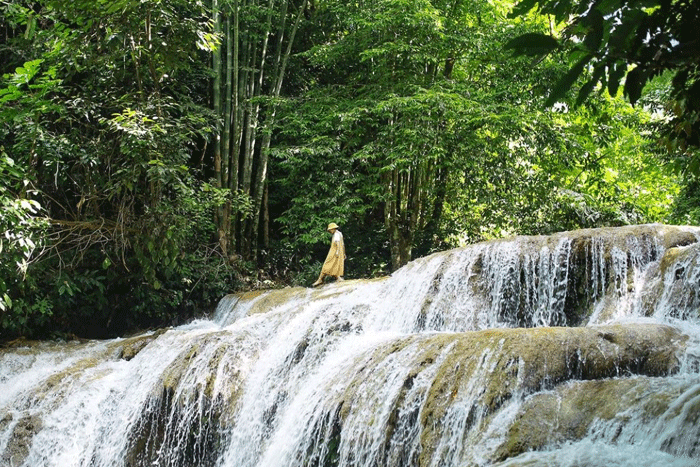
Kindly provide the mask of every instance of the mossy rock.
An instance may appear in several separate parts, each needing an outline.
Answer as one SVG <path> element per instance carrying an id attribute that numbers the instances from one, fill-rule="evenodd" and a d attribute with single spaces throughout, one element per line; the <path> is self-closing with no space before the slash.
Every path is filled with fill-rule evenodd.
<path id="1" fill-rule="evenodd" d="M 190 340 L 163 372 L 159 382 L 145 402 L 130 441 L 126 462 L 127 466 L 139 466 L 148 464 L 161 456 L 177 459 L 181 465 L 198 465 L 203 467 L 215 464 L 217 451 L 233 420 L 250 367 L 259 348 L 257 345 L 250 345 L 252 337 L 244 333 L 232 336 L 227 330 L 198 335 Z"/>
<path id="2" fill-rule="evenodd" d="M 168 331 L 169 328 L 163 328 L 151 333 L 143 334 L 136 336 L 118 340 L 111 342 L 110 345 L 114 348 L 115 358 L 128 361 L 132 359 L 149 344 Z"/>
<path id="3" fill-rule="evenodd" d="M 364 361 L 337 398 L 328 403 L 327 420 L 341 427 L 354 411 L 361 412 L 366 405 L 367 381 L 380 379 L 382 364 L 398 352 L 411 357 L 409 363 L 404 362 L 403 385 L 392 399 L 393 408 L 387 420 L 368 420 L 367 423 L 385 423 L 384 449 L 388 449 L 397 428 L 397 415 L 415 380 L 428 367 L 435 374 L 416 416 L 422 428 L 420 435 L 420 453 L 414 461 L 416 465 L 433 465 L 441 454 L 437 450 L 450 419 L 450 410 L 457 405 L 465 408 L 467 416 L 464 429 L 477 439 L 492 419 L 508 403 L 527 399 L 534 394 L 531 414 L 540 409 L 554 417 L 556 413 L 555 400 L 549 391 L 564 391 L 572 382 L 589 381 L 590 394 L 580 389 L 578 400 L 572 399 L 566 415 L 568 421 L 562 430 L 566 438 L 582 437 L 590 422 L 589 405 L 611 385 L 623 393 L 627 383 L 609 383 L 646 376 L 665 376 L 678 370 L 680 354 L 688 338 L 673 327 L 653 324 L 628 324 L 574 328 L 499 329 L 461 333 L 444 333 L 401 337 L 376 348 Z M 498 451 L 498 457 L 510 456 L 546 442 L 547 432 L 538 437 L 534 432 L 531 439 L 523 436 L 531 428 L 525 424 L 531 419 L 524 416 L 508 439 L 509 444 Z M 616 412 L 617 402 L 613 397 L 597 406 L 597 416 L 612 417 Z M 643 391 L 635 392 L 629 389 L 626 401 L 630 404 L 645 397 Z M 647 402 L 648 413 L 657 414 L 666 407 L 667 401 L 657 401 L 658 408 Z M 336 438 L 342 438 L 342 431 L 338 431 Z"/>
<path id="4" fill-rule="evenodd" d="M 575 381 L 562 386 L 551 392 L 536 395 L 526 401 L 519 411 L 513 423 L 507 431 L 506 440 L 493 454 L 493 461 L 500 462 L 524 453 L 580 440 L 586 437 L 593 424 L 599 421 L 608 422 L 619 429 L 629 423 L 630 409 L 634 409 L 635 416 L 644 423 L 650 424 L 663 417 L 674 417 L 678 415 L 671 410 L 678 397 L 693 385 L 689 382 L 679 386 L 660 378 L 637 377 L 622 379 L 611 379 L 596 381 Z M 687 417 L 683 421 L 689 429 L 697 425 L 697 416 Z M 674 440 L 670 440 L 664 450 L 671 452 Z M 689 414 L 698 411 L 686 410 Z"/>
<path id="5" fill-rule="evenodd" d="M 314 288 L 300 287 L 289 287 L 281 289 L 256 290 L 254 291 L 235 294 L 227 297 L 236 297 L 235 306 L 251 306 L 247 314 L 252 315 L 266 313 L 281 306 L 286 306 L 292 303 L 327 299 L 336 297 L 340 297 L 366 284 L 382 282 L 387 280 L 389 276 L 372 279 L 354 279 L 327 283 L 322 286 Z"/>
<path id="6" fill-rule="evenodd" d="M 212 400 L 222 397 L 226 399 L 226 406 L 235 411 L 236 401 L 241 394 L 244 381 L 247 376 L 249 362 L 254 361 L 262 343 L 252 341 L 254 337 L 244 333 L 233 336 L 227 331 L 202 334 L 189 341 L 187 345 L 162 373 L 160 385 L 157 392 L 162 388 L 167 391 L 177 393 L 180 386 L 184 383 L 193 392 L 189 393 L 178 391 L 184 397 L 197 398 L 200 390 L 204 396 Z M 220 394 L 222 380 L 232 390 L 225 394 Z M 182 400 L 181 404 L 185 405 L 187 401 Z M 202 370 L 202 366 L 206 366 L 206 370 Z M 194 376 L 201 379 L 193 380 Z"/>
<path id="7" fill-rule="evenodd" d="M 618 305 L 618 293 L 633 293 L 635 268 L 630 266 L 638 262 L 650 265 L 661 259 L 663 253 L 676 248 L 698 243 L 700 229 L 694 227 L 672 226 L 650 224 L 611 228 L 584 229 L 544 236 L 524 236 L 490 242 L 491 246 L 505 243 L 517 249 L 519 258 L 515 266 L 523 269 L 527 263 L 526 258 L 538 258 L 543 251 L 554 253 L 559 245 L 568 244 L 565 255 L 552 261 L 562 261 L 549 267 L 558 267 L 566 277 L 565 300 L 561 316 L 554 316 L 555 320 L 550 325 L 580 326 L 586 324 L 596 306 L 603 308 L 599 313 L 603 320 L 616 312 Z M 520 326 L 528 326 L 539 323 L 528 323 L 531 314 L 528 308 L 528 298 L 532 293 L 521 280 L 526 274 L 521 270 L 514 270 L 511 294 L 501 313 Z M 614 263 L 622 260 L 627 267 L 627 277 L 617 277 L 609 272 L 614 271 Z M 488 278 L 482 277 L 478 279 L 480 293 L 488 298 L 490 283 Z M 601 262 L 595 266 L 606 273 L 596 278 L 596 269 L 589 263 L 593 260 Z M 597 282 L 596 291 L 592 286 Z"/>
<path id="8" fill-rule="evenodd" d="M 0 463 L 5 466 L 17 466 L 22 465 L 29 453 L 34 435 L 42 429 L 42 422 L 40 416 L 24 416 L 17 421 L 7 443 L 7 447 L 0 457 Z M 6 414 L 0 421 L 0 427 L 5 428 L 12 422 L 13 418 L 11 414 Z"/>
<path id="9" fill-rule="evenodd" d="M 251 308 L 247 313 L 250 315 L 269 312 L 272 309 L 289 303 L 293 300 L 305 297 L 308 293 L 308 289 L 301 287 L 296 287 L 292 288 L 263 290 L 247 292 L 239 294 L 240 299 L 239 304 L 243 306 L 247 302 L 253 302 Z"/>
<path id="10" fill-rule="evenodd" d="M 450 405 L 456 402 L 470 404 L 471 423 L 480 429 L 502 405 L 514 397 L 525 397 L 538 391 L 551 389 L 571 380 L 593 380 L 632 375 L 664 376 L 677 370 L 679 365 L 677 356 L 688 338 L 670 326 L 646 324 L 571 328 L 500 329 L 468 333 L 452 337 L 439 335 L 427 340 L 426 345 L 441 348 L 451 345 L 448 357 L 444 360 L 431 388 L 421 415 L 423 430 L 421 440 L 424 450 L 422 458 L 426 463 L 441 434 L 440 427 L 444 421 Z"/>

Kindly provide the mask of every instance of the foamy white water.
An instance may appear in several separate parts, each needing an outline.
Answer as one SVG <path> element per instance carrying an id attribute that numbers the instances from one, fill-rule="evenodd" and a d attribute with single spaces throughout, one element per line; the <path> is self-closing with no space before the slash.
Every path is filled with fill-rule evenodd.
<path id="1" fill-rule="evenodd" d="M 201 320 L 154 335 L 84 344 L 50 344 L 0 352 L 0 466 L 214 466 L 218 467 L 319 466 L 437 466 L 536 465 L 577 466 L 698 465 L 700 438 L 697 417 L 700 412 L 700 256 L 697 244 L 700 229 L 652 225 L 488 242 L 416 260 L 387 279 L 330 284 L 318 289 L 291 289 L 223 298 L 212 320 Z M 533 373 L 529 356 L 511 356 L 508 335 L 489 331 L 521 327 L 588 327 L 620 323 L 631 327 L 642 323 L 670 325 L 686 337 L 674 371 L 634 375 L 635 365 L 601 370 L 600 384 L 624 384 L 623 399 L 637 402 L 615 413 L 603 412 L 574 440 L 569 433 L 554 436 L 536 449 L 507 459 L 499 459 L 521 413 L 537 398 L 585 397 L 585 381 L 556 381 L 555 367 L 541 367 L 542 379 Z M 658 358 L 652 349 L 640 349 L 640 360 Z M 613 337 L 606 337 L 608 348 L 625 347 Z"/>

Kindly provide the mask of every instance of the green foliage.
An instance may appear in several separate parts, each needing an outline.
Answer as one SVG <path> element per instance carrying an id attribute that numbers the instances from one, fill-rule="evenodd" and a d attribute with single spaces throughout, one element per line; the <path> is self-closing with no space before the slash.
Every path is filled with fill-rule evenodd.
<path id="1" fill-rule="evenodd" d="M 700 225 L 700 181 L 694 178 L 685 183 L 680 194 L 677 198 L 673 208 L 673 219 L 677 224 Z"/>
<path id="2" fill-rule="evenodd" d="M 315 279 L 330 244 L 326 224 L 338 222 L 345 237 L 348 278 L 384 276 L 408 258 L 487 238 L 607 225 L 668 220 L 673 205 L 675 218 L 697 223 L 696 192 L 688 154 L 673 160 L 652 143 L 663 121 L 651 119 L 648 112 L 668 111 L 668 93 L 679 99 L 679 87 L 692 85 L 695 75 L 674 79 L 671 72 L 649 80 L 601 54 L 642 30 L 607 30 L 614 16 L 599 15 L 616 2 L 601 2 L 590 12 L 570 2 L 537 2 L 559 19 L 578 14 L 565 36 L 576 39 L 565 43 L 551 36 L 548 18 L 532 13 L 508 19 L 509 1 L 386 0 L 309 2 L 279 99 L 257 93 L 237 103 L 252 117 L 238 137 L 250 150 L 249 177 L 263 171 L 260 142 L 271 136 L 269 170 L 264 191 L 266 202 L 256 217 L 259 199 L 218 182 L 212 145 L 226 121 L 211 108 L 211 51 L 232 37 L 214 29 L 207 6 L 200 1 L 11 0 L 0 3 L 3 56 L 0 86 L 0 326 L 3 336 L 114 336 L 139 328 L 178 323 L 202 313 L 232 289 L 269 285 L 269 278 L 306 286 Z M 240 9 L 240 43 L 280 44 L 276 31 L 290 29 L 278 10 L 253 2 Z M 221 242 L 221 229 L 228 226 L 261 254 L 257 262 L 231 254 Z M 618 12 L 622 20 L 655 20 L 656 10 L 639 10 L 635 4 Z M 274 72 L 241 65 L 264 90 L 272 87 Z M 270 237 L 246 235 L 248 220 L 270 226 Z M 626 76 L 625 94 L 643 104 L 633 110 L 615 95 Z M 687 171 L 684 188 L 665 162 L 676 162 Z M 250 65 L 261 60 L 245 47 L 238 52 Z M 274 128 L 268 126 L 269 104 L 278 106 Z M 577 90 L 576 107 L 565 98 L 569 89 Z M 688 115 L 689 103 L 680 103 L 678 118 Z M 225 20 L 233 4 L 220 3 Z M 527 54 L 512 58 L 510 48 Z M 520 2 L 524 13 L 534 2 Z M 543 111 L 547 99 L 558 104 Z M 277 66 L 270 53 L 266 66 Z"/>
<path id="3" fill-rule="evenodd" d="M 667 72 L 673 72 L 672 88 L 667 105 L 669 121 L 664 127 L 664 139 L 669 149 L 685 154 L 684 168 L 696 174 L 700 174 L 698 151 L 700 147 L 700 57 L 697 46 L 697 25 L 700 18 L 700 2 L 655 0 L 642 2 L 619 0 L 598 2 L 546 0 L 520 0 L 513 13 L 517 17 L 535 8 L 542 14 L 552 15 L 557 23 L 565 23 L 561 39 L 569 48 L 573 65 L 554 86 L 546 106 L 562 99 L 580 77 L 587 82 L 578 89 L 577 103 L 583 103 L 594 89 L 606 90 L 614 97 L 622 84 L 626 98 L 634 105 L 642 96 L 644 88 L 655 78 Z M 547 42 L 553 50 L 553 38 L 545 34 L 535 34 L 514 38 L 507 46 L 522 53 L 531 54 L 550 52 L 541 45 Z"/>
<path id="4" fill-rule="evenodd" d="M 51 308 L 45 301 L 38 301 L 25 311 L 18 291 L 25 286 L 24 282 L 30 263 L 34 260 L 35 252 L 41 243 L 41 235 L 46 224 L 38 217 L 42 208 L 37 201 L 25 197 L 36 193 L 28 189 L 29 183 L 22 169 L 5 153 L 4 148 L 0 147 L 0 328 L 11 332 L 24 331 L 34 324 L 33 318 L 37 315 L 42 319 L 46 316 L 50 316 Z"/>
<path id="5" fill-rule="evenodd" d="M 598 98 L 595 106 L 564 113 L 549 113 L 543 123 L 548 127 L 537 130 L 538 134 L 547 134 L 553 151 L 562 152 L 568 155 L 567 160 L 545 159 L 529 170 L 547 170 L 541 175 L 550 179 L 532 186 L 548 191 L 540 191 L 528 204 L 516 225 L 515 232 L 537 234 L 586 227 L 621 225 L 667 220 L 673 197 L 678 190 L 678 185 L 669 167 L 661 164 L 648 123 L 648 117 L 644 111 L 633 109 L 618 99 Z"/>
<path id="6" fill-rule="evenodd" d="M 389 196 L 383 177 L 395 170 L 400 174 L 424 174 L 422 206 L 426 216 L 411 241 L 418 255 L 482 239 L 517 234 L 547 233 L 559 230 L 666 220 L 677 185 L 653 146 L 653 128 L 646 113 L 605 95 L 589 102 L 589 107 L 541 111 L 549 81 L 567 70 L 556 56 L 542 60 L 536 69 L 529 58 L 508 58 L 503 47 L 537 43 L 538 52 L 564 53 L 554 39 L 540 35 L 547 24 L 540 16 L 518 21 L 507 20 L 493 3 L 475 2 L 448 10 L 441 3 L 374 1 L 356 10 L 352 4 L 326 13 L 338 21 L 338 32 L 333 41 L 323 40 L 306 55 L 319 72 L 303 99 L 292 99 L 282 111 L 276 160 L 273 199 L 281 214 L 277 216 L 290 258 L 312 249 L 308 262 L 322 259 L 326 249 L 323 227 L 330 220 L 358 228 L 345 238 L 356 238 L 362 245 L 354 255 L 363 276 L 387 269 L 389 234 L 383 227 Z M 588 60 L 583 56 L 577 71 L 566 78 L 575 82 Z M 425 24 L 419 33 L 411 29 L 419 16 Z M 416 170 L 424 163 L 432 172 Z"/>
<path id="7" fill-rule="evenodd" d="M 206 5 L 199 1 L 170 0 L 159 2 L 55 1 L 29 2 L 14 0 L 0 4 L 6 36 L 7 60 L 2 63 L 0 122 L 4 145 L 2 170 L 21 168 L 21 178 L 2 199 L 11 228 L 13 255 L 2 265 L 3 273 L 28 255 L 33 240 L 26 224 L 39 213 L 29 211 L 26 203 L 40 203 L 47 230 L 41 240 L 42 256 L 7 286 L 7 299 L 13 303 L 12 314 L 3 315 L 3 335 L 46 335 L 70 332 L 95 336 L 113 335 L 129 329 L 177 321 L 209 305 L 234 286 L 240 273 L 216 251 L 211 211 L 225 203 L 233 203 L 240 212 L 251 209 L 247 198 L 208 186 L 196 156 L 214 123 L 213 113 L 207 108 L 207 55 L 213 42 Z"/>

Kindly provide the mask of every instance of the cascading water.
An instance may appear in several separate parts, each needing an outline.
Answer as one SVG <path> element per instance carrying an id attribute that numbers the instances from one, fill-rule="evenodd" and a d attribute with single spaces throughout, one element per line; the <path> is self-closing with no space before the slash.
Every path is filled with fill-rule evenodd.
<path id="1" fill-rule="evenodd" d="M 213 318 L 128 339 L 83 343 L 44 343 L 0 350 L 0 466 L 104 467 L 187 466 L 237 467 L 318 466 L 700 466 L 700 228 L 649 225 L 610 229 L 588 230 L 488 242 L 416 260 L 387 278 L 330 284 L 318 289 L 294 288 L 223 297 Z"/>

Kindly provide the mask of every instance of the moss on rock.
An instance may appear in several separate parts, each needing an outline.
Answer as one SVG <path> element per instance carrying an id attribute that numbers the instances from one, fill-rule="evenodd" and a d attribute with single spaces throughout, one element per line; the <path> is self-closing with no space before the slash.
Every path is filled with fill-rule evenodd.
<path id="1" fill-rule="evenodd" d="M 113 341 L 110 345 L 114 348 L 115 354 L 117 359 L 122 359 L 128 361 L 132 359 L 149 344 L 155 340 L 161 335 L 166 332 L 169 328 L 163 328 L 151 333 L 147 333 L 124 339 Z"/>
<path id="2" fill-rule="evenodd" d="M 688 338 L 672 327 L 652 324 L 620 324 L 591 327 L 567 328 L 496 329 L 473 332 L 405 336 L 386 343 L 364 357 L 342 393 L 328 405 L 329 409 L 340 408 L 336 416 L 340 425 L 368 402 L 366 393 L 384 373 L 383 362 L 394 359 L 393 354 L 402 353 L 403 386 L 392 397 L 392 408 L 386 420 L 367 420 L 368 424 L 384 423 L 385 437 L 382 449 L 389 449 L 399 419 L 394 416 L 403 407 L 416 378 L 429 367 L 434 374 L 416 417 L 422 427 L 417 465 L 433 465 L 440 456 L 439 445 L 444 441 L 453 408 L 462 407 L 467 419 L 458 422 L 465 431 L 478 438 L 492 419 L 508 402 L 529 401 L 523 415 L 518 417 L 503 446 L 498 449 L 496 457 L 506 458 L 558 439 L 581 439 L 594 417 L 613 417 L 624 404 L 631 406 L 649 394 L 628 381 L 645 380 L 637 375 L 662 376 L 678 371 L 678 356 Z M 668 400 L 659 400 L 654 403 L 647 401 L 646 409 L 651 416 L 667 408 Z M 529 415 L 542 411 L 541 426 L 535 431 L 539 422 Z M 559 394 L 577 394 L 563 403 Z M 551 425 L 559 414 L 563 417 L 558 428 Z M 563 433 L 551 435 L 557 429 Z M 591 383 L 582 387 L 580 382 Z"/>
<path id="3" fill-rule="evenodd" d="M 425 346 L 448 350 L 448 355 L 443 361 L 425 402 L 421 415 L 423 430 L 421 437 L 422 446 L 421 463 L 427 464 L 441 436 L 441 427 L 446 422 L 450 405 L 457 403 L 469 405 L 470 423 L 479 428 L 506 402 L 516 396 L 523 397 L 541 390 L 554 388 L 568 380 L 595 380 L 635 374 L 658 376 L 668 374 L 678 368 L 677 354 L 687 339 L 672 327 L 657 325 L 615 325 L 586 328 L 550 328 L 490 330 L 451 336 L 438 335 L 427 340 Z"/>
<path id="4" fill-rule="evenodd" d="M 127 466 L 150 465 L 152 460 L 166 458 L 178 459 L 179 465 L 198 465 L 202 467 L 215 464 L 219 448 L 232 420 L 242 393 L 250 362 L 259 349 L 258 345 L 251 345 L 250 336 L 244 333 L 233 335 L 225 331 L 199 335 L 190 341 L 166 368 L 161 375 L 159 383 L 145 402 L 131 440 L 127 456 Z"/>
<path id="5" fill-rule="evenodd" d="M 41 417 L 34 415 L 30 415 L 21 417 L 16 423 L 7 444 L 7 448 L 0 457 L 0 461 L 2 465 L 13 466 L 21 466 L 28 455 L 33 436 L 41 430 L 42 424 Z M 12 421 L 12 415 L 6 414 L 0 421 L 0 426 L 8 426 Z"/>
<path id="6" fill-rule="evenodd" d="M 598 420 L 626 422 L 628 409 L 634 407 L 637 412 L 642 411 L 642 417 L 650 421 L 661 416 L 679 395 L 679 389 L 658 378 L 638 377 L 623 379 L 610 379 L 594 381 L 576 381 L 562 386 L 551 392 L 536 395 L 526 401 L 507 432 L 506 441 L 495 451 L 493 460 L 500 461 L 517 456 L 521 453 L 559 444 L 568 441 L 576 441 L 585 437 L 593 423 Z"/>

